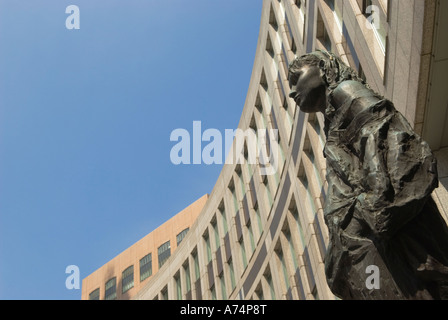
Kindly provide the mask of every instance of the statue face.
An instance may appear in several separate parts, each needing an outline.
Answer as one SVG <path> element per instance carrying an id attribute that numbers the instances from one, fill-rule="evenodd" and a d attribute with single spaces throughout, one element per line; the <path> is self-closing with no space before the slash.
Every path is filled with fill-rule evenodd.
<path id="1" fill-rule="evenodd" d="M 317 66 L 313 66 L 303 65 L 296 73 L 291 76 L 289 80 L 291 88 L 291 92 L 289 96 L 294 99 L 301 110 L 307 113 L 324 112 L 326 108 L 326 94 L 327 86 L 322 77 L 320 68 Z"/>

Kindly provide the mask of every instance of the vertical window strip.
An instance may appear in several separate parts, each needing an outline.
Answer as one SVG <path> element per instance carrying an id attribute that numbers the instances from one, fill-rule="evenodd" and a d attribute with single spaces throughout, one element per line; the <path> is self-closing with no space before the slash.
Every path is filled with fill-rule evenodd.
<path id="1" fill-rule="evenodd" d="M 283 252 L 281 249 L 277 251 L 277 255 L 280 261 L 284 278 L 285 286 L 286 286 L 286 290 L 289 290 L 290 286 L 289 278 L 286 264 L 283 253 Z"/>
<path id="2" fill-rule="evenodd" d="M 96 289 L 89 294 L 89 300 L 99 300 L 100 298 L 100 289 L 98 288 Z"/>
<path id="3" fill-rule="evenodd" d="M 228 231 L 228 227 L 226 215 L 225 208 L 223 207 L 221 211 L 222 221 L 223 228 L 224 232 L 224 234 L 227 234 Z"/>
<path id="4" fill-rule="evenodd" d="M 310 216 L 313 217 L 316 213 L 316 207 L 311 193 L 309 187 L 308 179 L 307 179 L 306 175 L 305 175 L 300 178 L 300 179 L 306 191 L 306 194 L 307 202 L 312 212 L 311 212 Z"/>
<path id="5" fill-rule="evenodd" d="M 191 281 L 190 270 L 188 262 L 187 263 L 184 267 L 184 271 L 185 277 L 186 288 L 187 292 L 191 291 Z"/>
<path id="6" fill-rule="evenodd" d="M 212 259 L 212 253 L 211 249 L 210 240 L 208 233 L 204 235 L 204 239 L 206 247 L 207 257 L 207 263 L 209 263 Z"/>
<path id="7" fill-rule="evenodd" d="M 134 266 L 132 265 L 122 272 L 122 293 L 124 293 L 134 287 Z"/>
<path id="8" fill-rule="evenodd" d="M 305 246 L 305 241 L 304 234 L 301 222 L 300 221 L 299 213 L 297 209 L 298 208 L 294 208 L 292 214 L 296 222 L 298 230 L 299 230 L 299 234 L 302 246 L 300 253 L 302 252 Z"/>
<path id="9" fill-rule="evenodd" d="M 168 287 L 165 287 L 162 291 L 161 293 L 163 301 L 164 300 L 168 300 L 169 296 L 168 295 Z"/>
<path id="10" fill-rule="evenodd" d="M 321 127 L 317 116 L 316 115 L 312 123 L 315 130 L 319 138 L 320 143 L 322 148 L 326 147 L 325 146 L 325 140 L 323 137 L 324 133 Z"/>
<path id="11" fill-rule="evenodd" d="M 158 248 L 158 256 L 159 268 L 161 268 L 167 259 L 170 257 L 171 253 L 170 241 L 167 241 Z"/>
<path id="12" fill-rule="evenodd" d="M 210 288 L 211 292 L 212 300 L 216 300 L 217 299 L 216 294 L 216 292 L 215 285 L 214 285 Z"/>
<path id="13" fill-rule="evenodd" d="M 323 183 L 321 178 L 319 170 L 316 165 L 314 153 L 313 152 L 311 148 L 309 151 L 306 151 L 307 156 L 308 156 L 313 168 L 314 174 L 315 174 L 317 183 L 319 187 L 319 192 L 321 192 L 323 187 Z"/>
<path id="14" fill-rule="evenodd" d="M 273 200 L 269 185 L 268 177 L 265 177 L 266 180 L 265 183 L 264 183 L 267 196 L 269 206 L 268 209 L 269 211 L 272 206 L 273 202 Z"/>
<path id="15" fill-rule="evenodd" d="M 253 232 L 251 223 L 250 222 L 247 226 L 250 239 L 251 249 L 252 250 L 251 252 L 252 254 L 255 250 L 255 245 Z"/>
<path id="16" fill-rule="evenodd" d="M 271 298 L 272 300 L 276 300 L 276 297 L 274 287 L 272 276 L 270 273 L 265 276 L 265 277 L 270 289 Z"/>
<path id="17" fill-rule="evenodd" d="M 176 288 L 177 296 L 177 300 L 182 300 L 182 291 L 181 280 L 180 275 L 177 275 L 175 278 Z"/>
<path id="18" fill-rule="evenodd" d="M 196 281 L 199 280 L 200 276 L 200 269 L 198 256 L 196 252 L 195 253 L 194 251 L 193 256 L 195 271 L 195 279 Z"/>
<path id="19" fill-rule="evenodd" d="M 151 253 L 147 255 L 140 260 L 140 281 L 142 281 L 152 275 L 152 255 Z"/>
<path id="20" fill-rule="evenodd" d="M 222 298 L 223 300 L 228 298 L 227 295 L 225 281 L 224 275 L 222 272 L 219 277 L 220 281 L 221 291 Z"/>
<path id="21" fill-rule="evenodd" d="M 243 268 L 244 270 L 247 266 L 247 259 L 245 247 L 244 242 L 242 237 L 239 242 L 240 246 L 241 255 L 242 255 Z"/>
<path id="22" fill-rule="evenodd" d="M 312 289 L 312 294 L 315 300 L 319 300 L 319 296 L 317 288 L 317 286 L 314 286 L 313 291 Z"/>
<path id="23" fill-rule="evenodd" d="M 220 246 L 220 241 L 219 232 L 216 221 L 213 224 L 212 222 L 212 227 L 214 231 L 215 238 L 215 242 L 216 248 L 217 250 Z"/>
<path id="24" fill-rule="evenodd" d="M 259 231 L 260 237 L 263 231 L 263 226 L 260 212 L 258 204 L 255 209 L 256 214 L 258 223 Z"/>
<path id="25" fill-rule="evenodd" d="M 249 181 L 252 178 L 253 174 L 253 165 L 255 164 L 251 163 L 250 162 L 250 161 L 248 157 L 245 158 L 245 159 L 247 171 L 249 174 Z"/>
<path id="26" fill-rule="evenodd" d="M 184 238 L 188 232 L 189 230 L 189 228 L 187 228 L 185 229 L 179 233 L 176 237 L 177 243 L 178 246 L 180 243 Z"/>
<path id="27" fill-rule="evenodd" d="M 242 196 L 243 198 L 246 193 L 246 190 L 244 182 L 243 175 L 241 168 L 240 166 L 240 170 L 237 174 L 240 182 L 241 192 L 242 192 Z"/>
<path id="28" fill-rule="evenodd" d="M 293 263 L 294 267 L 294 271 L 296 271 L 297 270 L 299 266 L 296 254 L 296 249 L 295 251 L 294 245 L 291 238 L 291 234 L 289 230 L 288 229 L 285 235 L 289 245 L 289 249 L 290 253 Z"/>
<path id="29" fill-rule="evenodd" d="M 230 259 L 228 263 L 229 267 L 230 275 L 232 290 L 234 290 L 236 286 L 235 275 L 233 263 L 232 259 Z"/>
<path id="30" fill-rule="evenodd" d="M 230 186 L 232 187 L 229 187 L 230 192 L 231 192 L 234 205 L 234 211 L 235 209 L 234 213 L 236 214 L 238 212 L 239 208 L 238 201 L 237 199 L 234 185 Z"/>
<path id="31" fill-rule="evenodd" d="M 116 294 L 116 277 L 114 277 L 112 278 L 106 282 L 105 287 L 105 300 L 112 300 L 116 299 L 117 295 Z"/>

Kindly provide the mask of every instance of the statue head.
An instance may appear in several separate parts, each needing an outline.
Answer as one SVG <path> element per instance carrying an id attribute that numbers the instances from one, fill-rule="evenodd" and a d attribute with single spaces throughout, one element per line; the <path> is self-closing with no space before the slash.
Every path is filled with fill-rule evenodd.
<path id="1" fill-rule="evenodd" d="M 345 64 L 340 58 L 329 52 L 320 50 L 302 56 L 296 59 L 290 64 L 288 77 L 291 89 L 290 97 L 294 99 L 301 110 L 308 113 L 319 112 L 325 112 L 328 106 L 328 99 L 332 92 L 342 81 L 349 80 L 355 80 L 365 83 L 358 76 L 356 72 Z"/>

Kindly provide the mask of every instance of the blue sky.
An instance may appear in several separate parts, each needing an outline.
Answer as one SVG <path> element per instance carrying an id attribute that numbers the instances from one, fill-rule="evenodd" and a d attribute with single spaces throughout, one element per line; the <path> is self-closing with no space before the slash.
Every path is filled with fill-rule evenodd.
<path id="1" fill-rule="evenodd" d="M 66 290 L 66 266 L 78 265 L 82 279 L 204 194 L 211 192 L 221 170 L 220 165 L 172 165 L 169 152 L 176 142 L 170 142 L 170 133 L 178 127 L 192 132 L 193 121 L 202 121 L 202 129 L 215 128 L 221 131 L 237 127 L 245 101 L 255 55 L 261 14 L 261 0 L 106 0 L 99 1 L 71 0 L 0 0 L 0 299 L 80 299 L 81 290 Z M 69 30 L 65 27 L 66 7 L 73 4 L 80 8 L 80 30 Z"/>

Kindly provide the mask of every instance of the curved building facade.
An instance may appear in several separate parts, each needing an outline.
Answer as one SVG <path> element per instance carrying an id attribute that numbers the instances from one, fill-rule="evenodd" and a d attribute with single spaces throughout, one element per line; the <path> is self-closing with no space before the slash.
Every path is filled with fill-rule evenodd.
<path id="1" fill-rule="evenodd" d="M 259 39 L 249 89 L 238 128 L 244 132 L 264 130 L 277 130 L 278 154 L 278 166 L 274 174 L 262 174 L 262 165 L 259 158 L 255 163 L 248 161 L 250 154 L 247 143 L 243 144 L 242 153 L 243 160 L 226 163 L 200 214 L 173 255 L 134 295 L 134 299 L 326 299 L 336 299 L 327 286 L 324 270 L 324 259 L 328 241 L 328 231 L 323 218 L 326 184 L 326 166 L 322 151 L 325 144 L 324 121 L 322 114 L 306 114 L 301 112 L 289 95 L 287 72 L 289 63 L 297 56 L 319 49 L 331 50 L 362 75 L 375 91 L 392 100 L 418 132 L 429 142 L 439 159 L 440 186 L 433 195 L 447 220 L 448 151 L 447 94 L 443 88 L 442 73 L 448 71 L 448 49 L 440 34 L 446 25 L 447 7 L 446 1 L 418 0 L 403 1 L 371 0 L 263 0 Z"/>

